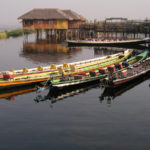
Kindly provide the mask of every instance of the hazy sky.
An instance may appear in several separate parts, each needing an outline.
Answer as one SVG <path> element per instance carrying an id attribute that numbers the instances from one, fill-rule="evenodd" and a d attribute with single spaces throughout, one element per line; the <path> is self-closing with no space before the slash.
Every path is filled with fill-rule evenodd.
<path id="1" fill-rule="evenodd" d="M 2 25 L 6 25 L 11 24 L 9 25 L 14 25 L 19 23 L 19 20 L 17 20 L 18 17 L 30 10 L 34 8 L 54 8 L 67 9 L 71 9 L 77 12 L 85 17 L 89 20 L 93 20 L 95 19 L 99 20 L 103 20 L 108 17 L 126 17 L 130 19 L 141 19 L 150 18 L 150 0 L 0 0 L 0 26 Z"/>

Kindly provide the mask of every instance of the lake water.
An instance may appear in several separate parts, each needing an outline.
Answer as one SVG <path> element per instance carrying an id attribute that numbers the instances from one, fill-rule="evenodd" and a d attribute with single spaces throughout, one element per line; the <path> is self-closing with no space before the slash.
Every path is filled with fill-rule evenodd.
<path id="1" fill-rule="evenodd" d="M 25 150 L 29 149 L 44 150 L 91 150 L 138 150 L 149 150 L 150 146 L 150 97 L 150 81 L 148 77 L 145 78 L 140 80 L 125 87 L 110 91 L 95 85 L 78 89 L 74 89 L 74 94 L 67 93 L 67 91 L 59 93 L 59 97 L 54 97 L 57 99 L 51 99 L 48 95 L 48 90 L 41 92 L 42 96 L 47 96 L 44 101 L 37 102 L 35 99 L 37 94 L 32 87 L 14 89 L 14 91 L 7 90 L 5 91 L 0 90 L 0 121 L 1 119 L 0 128 L 0 150 Z M 23 44 L 23 37 L 12 39 L 8 39 L 0 42 L 0 49 L 1 53 L 0 60 L 0 70 L 7 70 L 12 68 L 17 69 L 21 69 L 24 67 L 36 67 L 40 65 L 45 66 L 52 64 L 60 64 L 66 62 L 70 62 L 97 57 L 114 53 L 124 49 L 110 48 L 68 48 L 64 45 L 57 44 L 47 44 L 43 41 L 29 43 Z"/>

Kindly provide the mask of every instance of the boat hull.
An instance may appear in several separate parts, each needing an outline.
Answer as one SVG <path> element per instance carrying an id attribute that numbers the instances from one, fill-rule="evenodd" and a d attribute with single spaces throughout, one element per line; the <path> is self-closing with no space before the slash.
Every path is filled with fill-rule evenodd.
<path id="1" fill-rule="evenodd" d="M 95 84 L 100 83 L 100 77 L 96 77 L 98 78 L 89 79 L 89 80 L 80 81 L 69 83 L 60 84 L 56 85 L 53 85 L 52 88 L 54 88 L 58 90 L 67 89 L 71 88 L 75 88 L 88 85 L 92 85 Z"/>
<path id="2" fill-rule="evenodd" d="M 67 41 L 69 47 L 70 46 L 114 46 L 112 47 L 117 46 L 126 46 L 124 45 L 129 46 L 133 46 L 143 44 L 149 43 L 150 41 L 150 39 L 144 39 L 140 40 L 132 40 L 122 41 L 106 42 L 92 41 L 80 40 L 82 41 L 70 40 Z"/>
<path id="3" fill-rule="evenodd" d="M 0 89 L 6 89 L 14 87 L 19 87 L 27 85 L 31 85 L 36 84 L 47 81 L 48 79 L 49 78 L 45 78 L 43 79 L 37 79 L 33 80 L 19 81 L 13 81 L 7 82 L 9 81 L 1 83 L 0 84 Z"/>
<path id="4" fill-rule="evenodd" d="M 135 75 L 123 80 L 113 82 L 113 87 L 117 87 L 122 86 L 125 84 L 127 84 L 132 81 L 136 80 L 146 75 L 150 72 L 150 69 L 147 70 L 142 72 L 136 75 Z"/>

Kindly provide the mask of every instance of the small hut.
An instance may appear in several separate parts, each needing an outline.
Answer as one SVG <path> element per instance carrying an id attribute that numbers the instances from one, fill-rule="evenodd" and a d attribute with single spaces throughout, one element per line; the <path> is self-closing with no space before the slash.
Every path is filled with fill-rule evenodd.
<path id="1" fill-rule="evenodd" d="M 39 39 L 41 37 L 42 31 L 45 31 L 47 39 L 53 36 L 57 38 L 63 37 L 67 38 L 67 34 L 70 32 L 78 32 L 76 31 L 79 30 L 80 25 L 85 23 L 86 19 L 80 15 L 75 12 L 71 10 L 64 10 L 48 8 L 46 9 L 34 9 L 17 18 L 22 20 L 23 30 L 29 30 L 33 29 L 36 30 L 37 35 L 37 39 Z M 73 35 L 72 33 L 70 34 Z"/>

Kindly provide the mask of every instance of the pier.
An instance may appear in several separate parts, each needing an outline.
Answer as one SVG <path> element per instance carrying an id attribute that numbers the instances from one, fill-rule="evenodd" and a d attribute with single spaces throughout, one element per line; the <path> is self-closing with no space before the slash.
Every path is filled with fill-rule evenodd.
<path id="1" fill-rule="evenodd" d="M 137 39 L 142 37 L 142 38 L 146 37 L 150 37 L 150 20 L 129 20 L 126 18 L 107 18 L 103 21 L 96 21 L 93 23 L 87 23 L 80 26 L 80 32 L 83 32 L 86 36 L 88 38 L 101 38 L 114 39 L 118 38 L 127 39 Z"/>
<path id="2" fill-rule="evenodd" d="M 38 40 L 45 39 L 50 40 L 54 39 L 59 42 L 60 41 L 64 41 L 68 39 L 86 39 L 86 38 L 90 39 L 94 38 L 101 39 L 137 39 L 141 38 L 150 37 L 150 20 L 147 19 L 143 20 L 129 20 L 126 18 L 107 18 L 103 21 L 99 21 L 89 22 L 82 16 L 75 12 L 71 10 L 48 9 L 47 9 L 34 9 L 19 17 L 18 19 L 21 19 L 23 28 L 25 42 L 28 42 L 28 33 L 27 35 L 25 31 L 30 30 L 35 30 L 36 39 Z"/>

